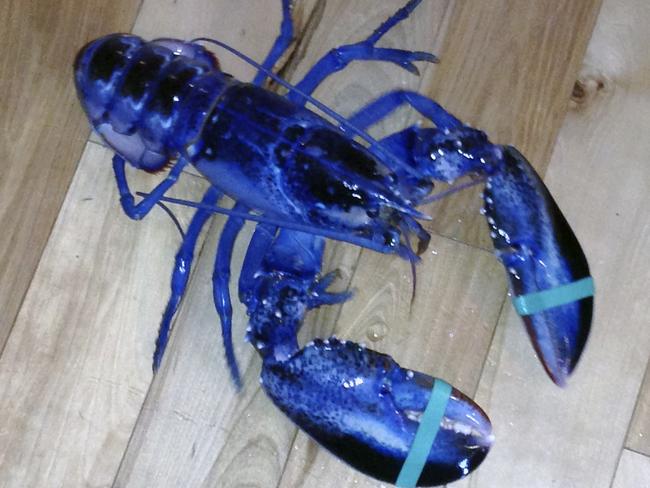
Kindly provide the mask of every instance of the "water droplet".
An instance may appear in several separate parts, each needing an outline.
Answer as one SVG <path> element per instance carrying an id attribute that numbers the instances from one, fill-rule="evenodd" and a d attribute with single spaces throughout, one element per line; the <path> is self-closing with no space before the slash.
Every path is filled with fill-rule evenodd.
<path id="1" fill-rule="evenodd" d="M 377 342 L 381 340 L 387 335 L 388 329 L 385 323 L 377 322 L 369 326 L 367 330 L 366 335 L 369 340 L 373 342 Z"/>

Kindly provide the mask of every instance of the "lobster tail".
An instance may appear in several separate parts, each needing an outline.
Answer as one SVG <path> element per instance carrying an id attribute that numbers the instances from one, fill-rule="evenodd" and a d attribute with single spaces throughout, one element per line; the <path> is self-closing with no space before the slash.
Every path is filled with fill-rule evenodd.
<path id="1" fill-rule="evenodd" d="M 94 127 L 107 143 L 134 166 L 149 171 L 159 170 L 171 159 L 183 153 L 188 144 L 198 136 L 211 107 L 226 83 L 226 78 L 218 69 L 218 62 L 201 46 L 168 39 L 146 42 L 139 37 L 127 34 L 112 34 L 93 41 L 80 50 L 74 63 L 75 80 L 79 98 Z"/>

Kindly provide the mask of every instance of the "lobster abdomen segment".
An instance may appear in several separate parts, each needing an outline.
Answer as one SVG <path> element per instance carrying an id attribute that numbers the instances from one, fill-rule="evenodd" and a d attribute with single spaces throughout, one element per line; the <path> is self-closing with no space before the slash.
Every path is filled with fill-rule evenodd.
<path id="1" fill-rule="evenodd" d="M 357 344 L 332 338 L 326 341 L 317 340 L 283 361 L 265 360 L 262 372 L 263 387 L 277 406 L 314 439 L 341 459 L 370 476 L 392 483 L 396 481 L 411 447 L 431 394 L 435 378 L 402 368 L 389 356 L 362 347 Z M 492 443 L 491 424 L 484 412 L 470 399 L 453 388 L 436 436 L 419 479 L 418 486 L 431 486 L 443 484 L 462 478 L 478 466 L 486 456 Z"/>
<path id="2" fill-rule="evenodd" d="M 147 42 L 136 36 L 125 34 L 112 34 L 93 41 L 80 50 L 74 64 L 75 81 L 79 98 L 93 126 L 116 151 L 136 167 L 152 171 L 162 168 L 169 159 L 175 157 L 197 136 L 214 102 L 229 81 L 229 77 L 218 70 L 218 64 L 201 46 L 168 39 Z"/>

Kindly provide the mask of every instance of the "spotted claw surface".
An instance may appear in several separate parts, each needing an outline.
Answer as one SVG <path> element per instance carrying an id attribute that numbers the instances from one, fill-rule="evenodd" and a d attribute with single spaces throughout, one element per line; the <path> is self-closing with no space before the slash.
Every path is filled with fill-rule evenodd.
<path id="1" fill-rule="evenodd" d="M 375 478 L 391 483 L 395 482 L 409 452 L 431 394 L 434 377 L 402 368 L 389 356 L 363 347 L 355 343 L 333 338 L 325 341 L 317 340 L 280 362 L 269 357 L 264 362 L 262 377 L 263 387 L 276 405 L 315 440 L 334 454 L 357 469 Z M 459 391 L 452 388 L 438 431 L 419 479 L 418 486 L 435 486 L 458 480 L 473 471 L 485 459 L 493 440 L 490 421 L 481 408 Z"/>
<path id="2" fill-rule="evenodd" d="M 512 147 L 506 145 L 503 149 L 504 169 L 489 177 L 484 194 L 485 204 L 485 214 L 492 231 L 492 238 L 496 252 L 507 270 L 513 296 L 524 296 L 548 290 L 558 290 L 562 287 L 589 278 L 590 273 L 585 255 L 573 231 L 546 187 L 524 156 Z M 593 296 L 573 299 L 564 304 L 522 316 L 529 335 L 544 367 L 553 381 L 560 386 L 564 386 L 580 358 L 589 334 L 592 318 Z"/>

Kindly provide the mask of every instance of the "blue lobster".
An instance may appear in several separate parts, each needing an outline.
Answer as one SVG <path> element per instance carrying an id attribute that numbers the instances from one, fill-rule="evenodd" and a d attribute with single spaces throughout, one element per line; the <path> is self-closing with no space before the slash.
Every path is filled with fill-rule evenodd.
<path id="1" fill-rule="evenodd" d="M 283 0 L 283 20 L 280 34 L 262 66 L 221 42 L 204 38 L 188 42 L 168 38 L 147 42 L 135 36 L 117 33 L 93 41 L 80 50 L 73 67 L 79 97 L 93 127 L 116 152 L 113 167 L 125 214 L 141 220 L 155 205 L 168 200 L 197 207 L 177 253 L 170 300 L 163 316 L 154 356 L 154 371 L 159 367 L 168 339 L 173 317 L 187 285 L 197 238 L 214 211 L 229 215 L 218 245 L 213 278 L 214 302 L 220 318 L 227 361 L 236 385 L 240 380 L 231 335 L 230 263 L 235 240 L 246 219 L 258 222 L 240 274 L 239 295 L 251 318 L 247 337 L 263 359 L 262 385 L 269 396 L 294 422 L 335 455 L 370 476 L 402 486 L 428 486 L 447 483 L 467 475 L 483 461 L 492 443 L 490 420 L 474 402 L 443 381 L 399 366 L 391 357 L 339 339 L 317 340 L 300 349 L 296 335 L 308 309 L 345 301 L 350 295 L 327 292 L 334 275 L 320 276 L 325 237 L 349 242 L 384 253 L 395 253 L 415 264 L 430 238 L 417 219 L 427 218 L 414 207 L 431 200 L 434 181 L 451 182 L 467 174 L 478 174 L 486 183 L 484 209 L 498 256 L 507 268 L 516 308 L 523 317 L 544 366 L 555 383 L 564 384 L 579 359 L 590 328 L 593 286 L 581 247 L 550 194 L 525 158 L 514 147 L 491 145 L 484 133 L 466 126 L 433 101 L 410 91 L 389 92 L 346 120 L 310 97 L 321 81 L 354 60 L 389 61 L 417 74 L 414 61 L 437 62 L 430 53 L 375 47 L 378 40 L 397 23 L 407 18 L 422 0 L 411 0 L 361 42 L 333 49 L 319 61 L 296 86 L 290 86 L 270 71 L 292 40 L 291 0 Z M 411 127 L 377 142 L 363 131 L 406 102 L 434 123 L 436 128 Z M 164 196 L 190 162 L 212 183 L 199 204 L 169 198 Z M 243 83 L 221 71 L 216 58 L 197 41 L 211 42 L 226 48 L 259 69 L 253 83 Z M 125 163 L 152 173 L 172 166 L 164 181 L 137 203 L 127 183 Z M 290 89 L 284 97 L 265 90 L 261 85 L 270 77 Z M 232 210 L 215 207 L 224 193 L 237 200 Z M 335 125 L 304 107 L 309 101 L 335 120 Z M 360 136 L 368 145 L 357 144 L 350 135 Z"/>

